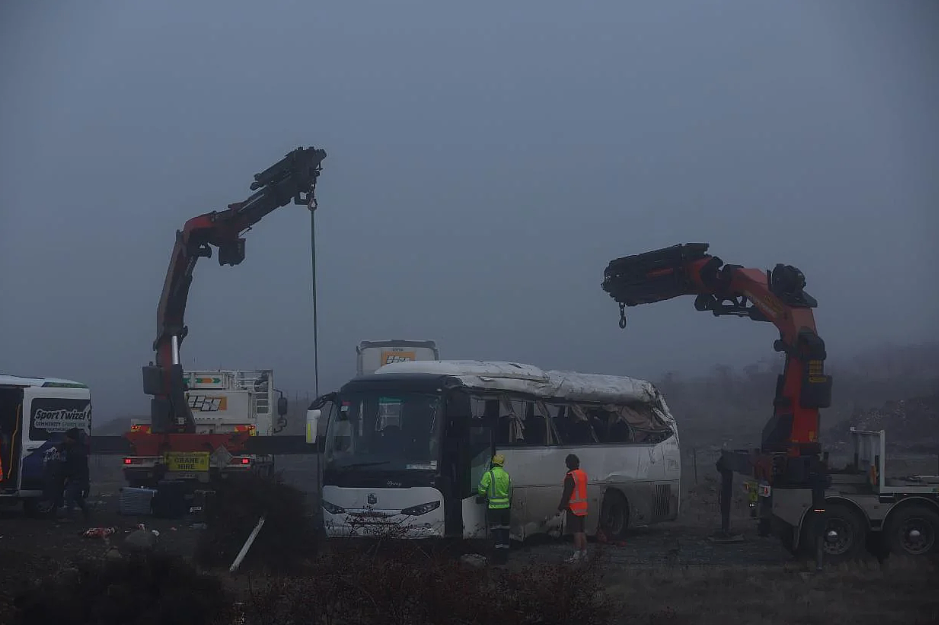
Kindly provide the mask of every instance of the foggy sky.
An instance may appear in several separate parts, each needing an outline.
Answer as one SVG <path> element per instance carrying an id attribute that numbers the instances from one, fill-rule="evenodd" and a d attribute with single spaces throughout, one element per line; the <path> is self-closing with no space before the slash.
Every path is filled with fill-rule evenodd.
<path id="1" fill-rule="evenodd" d="M 427 338 L 437 340 L 444 358 L 508 359 L 549 367 L 650 377 L 669 369 L 692 371 L 720 362 L 742 365 L 772 353 L 772 326 L 695 312 L 689 297 L 630 310 L 628 330 L 617 328 L 617 306 L 599 287 L 610 259 L 682 242 L 705 241 L 726 262 L 768 269 L 780 261 L 803 269 L 831 359 L 872 344 L 936 339 L 939 178 L 939 4 L 932 2 L 530 2 L 148 2 L 87 0 L 80 2 L 3 2 L 0 14 L 0 372 L 67 377 L 91 384 L 97 417 L 147 412 L 139 368 L 151 360 L 157 304 L 175 234 L 188 218 L 246 198 L 251 177 L 296 147 L 314 145 L 328 151 L 318 190 L 320 392 L 332 390 L 354 373 L 354 345 L 362 339 Z M 309 217 L 305 208 L 291 205 L 274 212 L 247 234 L 247 260 L 234 269 L 203 259 L 196 271 L 182 352 L 185 367 L 273 368 L 279 389 L 312 391 Z"/>

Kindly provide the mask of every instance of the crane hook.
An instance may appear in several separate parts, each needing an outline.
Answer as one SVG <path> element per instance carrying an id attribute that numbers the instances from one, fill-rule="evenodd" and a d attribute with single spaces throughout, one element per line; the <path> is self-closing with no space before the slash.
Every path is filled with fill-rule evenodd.
<path id="1" fill-rule="evenodd" d="M 620 302 L 619 307 L 620 314 L 619 325 L 620 329 L 625 329 L 627 324 L 627 320 L 625 310 L 625 304 L 621 303 Z"/>

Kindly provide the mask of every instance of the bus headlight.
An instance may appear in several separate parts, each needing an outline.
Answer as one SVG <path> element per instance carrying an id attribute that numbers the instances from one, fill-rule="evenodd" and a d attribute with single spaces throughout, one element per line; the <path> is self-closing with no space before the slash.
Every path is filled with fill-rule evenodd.
<path id="1" fill-rule="evenodd" d="M 426 514 L 440 507 L 440 501 L 434 501 L 406 508 L 401 510 L 401 514 L 407 516 L 418 516 Z"/>
<path id="2" fill-rule="evenodd" d="M 331 514 L 337 515 L 346 513 L 345 509 L 335 505 L 325 500 L 321 500 L 321 504 L 324 509 Z"/>

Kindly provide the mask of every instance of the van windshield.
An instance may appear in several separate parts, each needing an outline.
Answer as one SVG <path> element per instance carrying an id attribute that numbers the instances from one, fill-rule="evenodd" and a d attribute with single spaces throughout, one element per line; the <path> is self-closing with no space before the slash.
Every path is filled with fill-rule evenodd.
<path id="1" fill-rule="evenodd" d="M 438 455 L 438 438 L 435 434 L 440 426 L 440 397 L 432 394 L 416 393 L 375 393 L 352 393 L 340 397 L 338 402 L 339 410 L 333 414 L 327 429 L 325 454 L 327 465 L 335 470 L 436 470 Z"/>

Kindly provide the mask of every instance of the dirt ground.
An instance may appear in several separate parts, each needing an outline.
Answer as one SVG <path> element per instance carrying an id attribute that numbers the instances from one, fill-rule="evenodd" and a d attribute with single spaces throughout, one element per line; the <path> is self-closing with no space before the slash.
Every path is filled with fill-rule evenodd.
<path id="1" fill-rule="evenodd" d="M 939 588 L 937 568 L 892 562 L 887 570 L 873 560 L 849 567 L 830 567 L 820 575 L 793 560 L 776 539 L 759 537 L 749 515 L 742 486 L 735 489 L 731 527 L 744 538 L 740 543 L 714 544 L 707 537 L 719 527 L 718 480 L 713 466 L 718 452 L 697 450 L 697 472 L 688 456 L 684 467 L 682 506 L 679 521 L 631 530 L 623 545 L 591 545 L 591 551 L 600 552 L 606 566 L 605 583 L 609 595 L 624 606 L 622 622 L 663 623 L 804 623 L 834 625 L 841 623 L 939 623 L 939 596 L 929 589 Z M 0 611 L 11 596 L 43 575 L 62 571 L 78 558 L 103 558 L 111 546 L 116 546 L 140 524 L 159 533 L 159 549 L 189 558 L 202 530 L 195 519 L 172 521 L 143 517 L 123 517 L 117 512 L 121 470 L 110 458 L 93 463 L 92 518 L 86 521 L 33 520 L 25 517 L 19 509 L 0 509 L 0 551 L 5 566 L 0 567 Z M 542 540 L 519 546 L 512 551 L 512 567 L 523 567 L 530 563 L 558 563 L 570 554 L 569 542 Z M 289 459 L 278 462 L 287 480 L 313 496 L 310 459 Z M 935 457 L 895 459 L 891 473 L 907 474 L 932 470 Z M 108 539 L 82 537 L 83 531 L 95 527 L 114 527 L 115 533 Z"/>
<path id="2" fill-rule="evenodd" d="M 732 530 L 743 537 L 742 543 L 716 544 L 707 539 L 720 526 L 718 499 L 719 482 L 714 466 L 719 452 L 714 449 L 699 449 L 694 452 L 686 451 L 684 460 L 681 510 L 677 521 L 632 530 L 624 545 L 608 547 L 610 562 L 618 566 L 653 565 L 687 565 L 696 566 L 719 565 L 783 565 L 792 559 L 776 539 L 759 537 L 746 504 L 742 481 L 735 485 L 731 522 Z M 0 548 L 61 557 L 102 554 L 110 544 L 116 543 L 142 523 L 160 533 L 160 543 L 163 548 L 182 555 L 190 554 L 200 531 L 191 520 L 167 521 L 146 517 L 125 517 L 118 514 L 118 493 L 122 485 L 119 461 L 114 458 L 97 458 L 92 465 L 92 491 L 89 500 L 94 510 L 92 520 L 68 523 L 27 519 L 18 509 L 0 509 Z M 279 458 L 277 468 L 282 471 L 287 482 L 307 493 L 315 505 L 315 463 L 309 458 Z M 565 541 L 534 540 L 513 551 L 523 560 L 555 561 L 568 557 L 570 548 Z M 936 457 L 924 456 L 892 458 L 888 469 L 892 475 L 935 472 Z M 81 533 L 92 527 L 114 527 L 118 532 L 109 540 L 81 538 Z"/>

